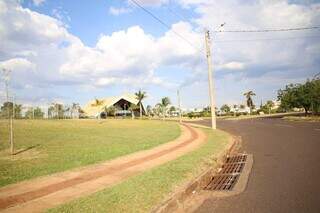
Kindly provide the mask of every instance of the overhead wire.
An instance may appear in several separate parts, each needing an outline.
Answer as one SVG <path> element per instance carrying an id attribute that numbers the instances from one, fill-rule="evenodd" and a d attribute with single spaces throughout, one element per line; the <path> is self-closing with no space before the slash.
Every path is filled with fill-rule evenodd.
<path id="1" fill-rule="evenodd" d="M 216 33 L 257 33 L 278 32 L 300 31 L 311 30 L 320 29 L 320 26 L 312 26 L 310 27 L 304 27 L 288 28 L 272 29 L 268 29 L 246 30 L 212 30 L 209 32 Z M 198 47 L 195 45 L 189 40 L 179 33 L 172 29 L 169 25 L 143 6 L 138 0 L 130 0 L 130 1 L 145 12 L 162 25 L 174 33 L 174 34 L 185 42 L 189 44 L 189 45 L 197 50 L 197 52 L 201 52 L 204 51 L 204 46 L 200 47 Z M 287 40 L 297 39 L 308 38 L 315 38 L 320 36 L 309 36 L 307 37 L 298 37 L 276 38 L 269 38 L 255 39 L 233 40 L 215 40 L 214 43 L 235 42 L 244 42 L 265 41 Z M 168 11 L 169 11 L 176 16 L 180 18 L 185 19 L 185 17 L 178 13 L 179 12 L 174 11 L 169 7 L 167 7 Z"/>
<path id="2" fill-rule="evenodd" d="M 320 29 L 320 26 L 312 26 L 310 27 L 305 27 L 289 28 L 271 29 L 267 29 L 249 30 L 214 30 L 211 32 L 218 33 L 257 33 L 272 32 L 276 32 L 293 31 L 311 30 L 318 29 Z"/>
<path id="3" fill-rule="evenodd" d="M 252 39 L 247 39 L 231 40 L 215 40 L 214 43 L 220 43 L 237 42 L 247 42 L 264 41 L 274 41 L 291 40 L 299 39 L 314 38 L 320 38 L 320 35 L 315 35 L 313 36 L 306 36 L 294 37 L 290 37 L 274 38 L 268 38 Z"/>
<path id="4" fill-rule="evenodd" d="M 174 30 L 167 24 L 151 12 L 145 8 L 136 0 L 129 0 L 141 9 L 152 17 L 165 27 L 170 30 L 177 36 L 181 39 L 183 40 L 191 46 L 197 50 L 199 50 L 199 48 L 197 47 L 191 42 L 179 33 Z"/>

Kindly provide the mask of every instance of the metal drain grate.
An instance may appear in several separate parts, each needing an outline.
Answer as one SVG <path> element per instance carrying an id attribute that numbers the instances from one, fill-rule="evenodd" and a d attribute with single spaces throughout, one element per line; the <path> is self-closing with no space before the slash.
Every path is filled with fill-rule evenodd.
<path id="1" fill-rule="evenodd" d="M 228 157 L 222 167 L 218 174 L 213 177 L 212 178 L 210 182 L 205 188 L 205 190 L 212 190 L 219 191 L 223 190 L 224 191 L 228 191 L 232 190 L 235 185 L 236 184 L 243 169 L 245 165 L 245 163 L 247 159 L 247 155 L 243 154 L 239 155 L 233 156 Z"/>
<path id="2" fill-rule="evenodd" d="M 222 171 L 221 169 L 220 174 L 228 174 L 241 173 L 243 168 L 244 168 L 245 163 L 227 163 L 229 164 L 224 164 L 222 167 Z"/>
<path id="3" fill-rule="evenodd" d="M 231 156 L 227 158 L 225 163 L 238 163 L 245 162 L 247 158 L 247 155 L 245 154 L 240 154 L 242 155 Z"/>
<path id="4" fill-rule="evenodd" d="M 232 175 L 231 173 L 230 175 L 222 174 L 223 175 L 218 175 L 213 177 L 210 183 L 204 188 L 207 190 L 232 190 L 240 175 L 238 174 Z"/>

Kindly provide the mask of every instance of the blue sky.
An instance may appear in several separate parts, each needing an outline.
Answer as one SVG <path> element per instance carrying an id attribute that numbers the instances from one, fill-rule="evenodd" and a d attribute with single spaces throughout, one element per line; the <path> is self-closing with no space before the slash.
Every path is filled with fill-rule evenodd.
<path id="1" fill-rule="evenodd" d="M 13 1 L 5 0 L 0 3 L 0 38 L 3 42 L 0 46 L 0 66 L 12 69 L 12 90 L 21 103 L 42 105 L 54 101 L 58 101 L 68 104 L 75 102 L 83 104 L 95 97 L 104 97 L 129 93 L 142 89 L 149 93 L 145 103 L 154 105 L 164 96 L 169 96 L 176 105 L 176 90 L 181 89 L 183 107 L 202 107 L 208 105 L 207 65 L 204 52 L 200 52 L 204 44 L 204 27 L 214 31 L 221 23 L 227 22 L 223 30 L 285 28 L 320 26 L 320 5 L 318 1 L 291 1 L 279 0 L 267 1 L 263 0 L 257 1 L 230 0 L 222 1 L 192 0 L 137 0 L 146 8 L 168 25 L 169 29 L 162 25 L 145 12 L 128 1 L 112 0 L 77 1 L 73 0 L 35 0 Z M 319 72 L 320 58 L 320 30 L 268 33 L 226 33 L 213 34 L 213 54 L 216 94 L 218 105 L 227 104 L 244 104 L 243 93 L 252 89 L 256 94 L 255 101 L 258 106 L 261 100 L 276 99 L 276 91 L 289 83 L 302 82 Z M 179 34 L 189 41 L 191 45 L 174 34 Z"/>

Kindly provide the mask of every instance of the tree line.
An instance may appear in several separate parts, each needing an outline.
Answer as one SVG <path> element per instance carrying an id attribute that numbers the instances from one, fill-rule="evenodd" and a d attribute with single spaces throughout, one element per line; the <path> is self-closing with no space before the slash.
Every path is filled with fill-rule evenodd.
<path id="1" fill-rule="evenodd" d="M 75 103 L 74 103 L 70 106 L 65 105 L 58 103 L 53 103 L 47 108 L 46 113 L 45 113 L 43 109 L 37 106 L 38 107 L 24 107 L 27 109 L 23 114 L 23 110 L 24 106 L 21 104 L 14 104 L 11 102 L 4 102 L 2 106 L 0 108 L 0 118 L 4 119 L 5 118 L 9 118 L 9 116 L 13 116 L 16 119 L 42 119 L 46 116 L 44 115 L 47 114 L 47 118 L 56 119 L 77 118 L 79 118 L 81 113 L 83 112 L 81 109 L 79 104 Z"/>

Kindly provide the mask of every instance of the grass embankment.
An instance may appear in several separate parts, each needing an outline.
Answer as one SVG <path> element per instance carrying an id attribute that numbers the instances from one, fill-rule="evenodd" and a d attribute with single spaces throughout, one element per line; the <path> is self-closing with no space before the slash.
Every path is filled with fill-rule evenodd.
<path id="1" fill-rule="evenodd" d="M 172 192 L 178 187 L 189 181 L 201 172 L 208 166 L 208 164 L 212 165 L 214 162 L 211 157 L 217 156 L 222 150 L 224 150 L 230 141 L 230 137 L 227 133 L 220 131 L 204 130 L 208 135 L 208 142 L 196 150 L 177 159 L 133 177 L 113 187 L 105 189 L 90 196 L 81 198 L 48 211 L 52 213 L 59 212 L 129 212 L 148 212 L 156 205 L 162 201 Z"/>
<path id="2" fill-rule="evenodd" d="M 0 123 L 0 186 L 39 176 L 45 175 L 87 165 L 111 159 L 141 150 L 148 149 L 175 139 L 180 135 L 180 128 L 176 123 L 170 122 L 130 120 L 52 120 L 16 120 L 14 124 L 14 135 L 16 150 L 22 152 L 11 157 L 8 150 L 8 134 L 7 121 L 2 120 Z"/>
<path id="3" fill-rule="evenodd" d="M 276 117 L 287 116 L 301 114 L 301 112 L 290 112 L 286 113 L 276 113 L 270 114 L 254 115 L 248 115 L 232 116 L 221 116 L 217 117 L 217 119 L 226 120 L 237 120 L 252 119 L 257 118 L 272 117 Z"/>
<path id="4" fill-rule="evenodd" d="M 282 118 L 285 120 L 290 121 L 299 121 L 306 122 L 304 121 L 311 122 L 320 122 L 320 116 L 287 116 Z"/>

